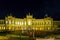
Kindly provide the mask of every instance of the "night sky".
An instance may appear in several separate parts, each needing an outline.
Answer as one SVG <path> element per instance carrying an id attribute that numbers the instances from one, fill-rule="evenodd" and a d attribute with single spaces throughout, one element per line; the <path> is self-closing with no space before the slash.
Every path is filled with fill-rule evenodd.
<path id="1" fill-rule="evenodd" d="M 60 20 L 60 0 L 29 0 L 31 1 L 27 0 L 0 0 L 0 19 L 5 18 L 5 16 L 9 15 L 10 13 L 14 16 L 20 18 L 24 18 L 26 15 L 27 14 L 30 12 L 33 16 L 33 17 L 38 18 L 44 18 L 45 14 L 49 14 L 47 15 L 49 16 L 56 20 Z"/>

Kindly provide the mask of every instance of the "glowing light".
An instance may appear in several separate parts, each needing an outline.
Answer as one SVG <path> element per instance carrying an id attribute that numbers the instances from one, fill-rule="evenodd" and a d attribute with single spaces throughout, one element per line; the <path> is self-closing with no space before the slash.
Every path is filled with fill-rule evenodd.
<path id="1" fill-rule="evenodd" d="M 26 21 L 25 24 L 26 26 Z"/>
<path id="2" fill-rule="evenodd" d="M 16 21 L 15 24 L 18 24 Z"/>
<path id="3" fill-rule="evenodd" d="M 21 23 L 17 22 L 18 25 Z"/>
<path id="4" fill-rule="evenodd" d="M 18 23 L 21 25 L 23 25 L 23 22 Z"/>
<path id="5" fill-rule="evenodd" d="M 23 26 L 23 21 L 22 24 Z"/>
<path id="6" fill-rule="evenodd" d="M 39 29 L 42 30 L 42 28 Z"/>
<path id="7" fill-rule="evenodd" d="M 6 24 L 8 24 L 8 21 L 6 21 Z"/>
<path id="8" fill-rule="evenodd" d="M 20 24 L 21 26 L 21 21 Z"/>
<path id="9" fill-rule="evenodd" d="M 28 21 L 28 25 L 31 25 L 31 23 L 32 22 Z"/>
<path id="10" fill-rule="evenodd" d="M 33 31 L 35 29 L 33 26 Z"/>
<path id="11" fill-rule="evenodd" d="M 14 20 L 13 19 L 12 24 L 14 24 Z"/>
<path id="12" fill-rule="evenodd" d="M 38 30 L 38 28 L 35 29 Z"/>
<path id="13" fill-rule="evenodd" d="M 15 22 L 15 24 L 20 25 L 18 24 L 22 24 L 19 22 Z"/>
<path id="14" fill-rule="evenodd" d="M 12 27 L 9 27 L 9 31 L 11 28 Z"/>
<path id="15" fill-rule="evenodd" d="M 4 28 L 5 30 L 5 27 Z"/>
<path id="16" fill-rule="evenodd" d="M 10 19 L 9 24 L 11 24 L 11 20 Z"/>
<path id="17" fill-rule="evenodd" d="M 48 27 L 48 30 L 50 30 L 50 27 Z"/>

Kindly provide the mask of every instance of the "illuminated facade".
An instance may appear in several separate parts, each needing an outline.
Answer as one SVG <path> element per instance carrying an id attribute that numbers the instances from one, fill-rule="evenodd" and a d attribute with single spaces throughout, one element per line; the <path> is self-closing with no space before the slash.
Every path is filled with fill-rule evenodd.
<path id="1" fill-rule="evenodd" d="M 52 18 L 51 17 L 47 17 L 42 19 L 36 19 L 32 17 L 34 16 L 30 15 L 27 15 L 26 18 L 22 19 L 23 18 L 16 18 L 12 16 L 5 17 L 5 19 L 4 20 L 0 20 L 0 30 L 7 30 L 11 31 L 18 30 L 34 30 L 47 31 L 51 31 L 55 29 L 56 27 L 55 28 L 56 24 L 54 27 L 54 23 L 52 22 L 54 22 Z"/>

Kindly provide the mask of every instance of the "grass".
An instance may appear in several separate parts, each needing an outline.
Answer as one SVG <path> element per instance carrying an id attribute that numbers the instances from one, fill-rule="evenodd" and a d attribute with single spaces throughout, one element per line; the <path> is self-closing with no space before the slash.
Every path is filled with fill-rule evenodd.
<path id="1" fill-rule="evenodd" d="M 14 37 L 23 38 L 29 38 L 29 36 L 18 35 L 14 34 L 7 34 L 6 36 L 10 37 Z"/>

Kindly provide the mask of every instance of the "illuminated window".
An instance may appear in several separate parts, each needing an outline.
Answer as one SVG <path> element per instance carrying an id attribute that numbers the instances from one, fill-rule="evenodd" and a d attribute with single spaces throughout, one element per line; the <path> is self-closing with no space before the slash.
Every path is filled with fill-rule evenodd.
<path id="1" fill-rule="evenodd" d="M 23 26 L 23 21 L 22 24 Z"/>
<path id="2" fill-rule="evenodd" d="M 6 24 L 8 24 L 8 21 L 6 21 Z"/>
<path id="3" fill-rule="evenodd" d="M 5 29 L 5 28 L 6 27 L 2 28 Z"/>
<path id="4" fill-rule="evenodd" d="M 48 27 L 48 30 L 50 30 L 50 27 Z"/>
<path id="5" fill-rule="evenodd" d="M 14 20 L 13 19 L 12 24 L 14 24 Z"/>
<path id="6" fill-rule="evenodd" d="M 26 26 L 26 22 L 25 20 L 25 24 Z"/>
<path id="7" fill-rule="evenodd" d="M 15 24 L 19 25 L 21 23 L 19 22 L 15 22 Z"/>
<path id="8" fill-rule="evenodd" d="M 20 24 L 21 26 L 21 21 Z"/>
<path id="9" fill-rule="evenodd" d="M 49 23 L 50 22 L 46 21 L 45 24 L 48 25 Z"/>
<path id="10" fill-rule="evenodd" d="M 20 22 L 20 25 L 23 25 L 23 22 Z"/>
<path id="11" fill-rule="evenodd" d="M 16 21 L 15 24 L 18 24 Z"/>
<path id="12" fill-rule="evenodd" d="M 9 20 L 9 24 L 11 24 L 11 20 Z"/>
<path id="13" fill-rule="evenodd" d="M 31 25 L 30 19 L 28 22 L 28 25 Z"/>
<path id="14" fill-rule="evenodd" d="M 38 30 L 38 28 L 35 29 Z"/>
<path id="15" fill-rule="evenodd" d="M 21 23 L 17 22 L 18 25 Z"/>
<path id="16" fill-rule="evenodd" d="M 44 30 L 45 29 L 41 27 L 40 30 Z"/>
<path id="17" fill-rule="evenodd" d="M 11 30 L 11 27 L 9 27 L 9 30 Z"/>
<path id="18" fill-rule="evenodd" d="M 39 29 L 42 30 L 42 28 Z"/>

